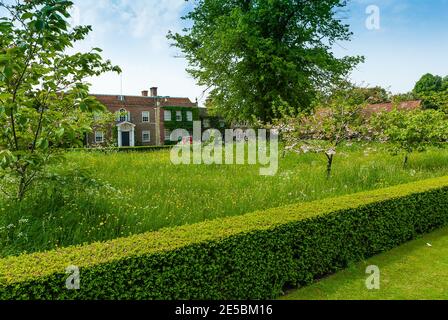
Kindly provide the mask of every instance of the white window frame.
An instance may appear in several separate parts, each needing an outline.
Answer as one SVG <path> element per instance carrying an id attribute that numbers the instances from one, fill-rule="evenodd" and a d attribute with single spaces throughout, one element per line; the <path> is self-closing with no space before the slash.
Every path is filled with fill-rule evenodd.
<path id="1" fill-rule="evenodd" d="M 95 131 L 95 135 L 94 140 L 95 138 L 95 144 L 99 144 L 104 143 L 104 132 L 100 131 Z M 99 136 L 101 139 L 101 141 L 98 140 Z"/>
<path id="2" fill-rule="evenodd" d="M 144 131 L 142 131 L 142 142 L 147 143 L 147 142 L 151 142 L 151 132 L 146 130 Z M 145 134 L 149 135 L 148 136 L 148 138 L 149 139 L 145 140 Z"/>
<path id="3" fill-rule="evenodd" d="M 172 131 L 169 129 L 165 129 L 164 132 L 165 137 L 165 141 L 171 141 L 171 137 Z"/>
<path id="4" fill-rule="evenodd" d="M 150 112 L 148 111 L 142 111 L 142 123 L 149 123 L 150 121 Z M 145 121 L 145 118 L 147 118 L 147 121 Z"/>
<path id="5" fill-rule="evenodd" d="M 172 112 L 169 110 L 165 110 L 164 113 L 164 121 L 172 121 Z"/>
<path id="6" fill-rule="evenodd" d="M 182 111 L 176 111 L 176 121 L 178 122 L 182 122 L 183 118 L 182 115 Z"/>
<path id="7" fill-rule="evenodd" d="M 193 122 L 193 112 L 191 111 L 187 111 L 187 121 L 189 122 Z"/>
<path id="8" fill-rule="evenodd" d="M 119 110 L 118 115 L 118 120 L 121 122 L 128 122 L 129 120 L 129 112 L 125 109 L 123 108 Z M 124 117 L 124 120 L 122 120 L 122 117 Z"/>

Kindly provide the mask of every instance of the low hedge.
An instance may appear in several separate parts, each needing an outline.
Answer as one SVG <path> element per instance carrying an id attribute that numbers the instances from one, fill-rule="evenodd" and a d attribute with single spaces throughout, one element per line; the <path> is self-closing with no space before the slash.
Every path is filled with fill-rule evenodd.
<path id="1" fill-rule="evenodd" d="M 268 210 L 149 233 L 78 247 L 64 248 L 56 251 L 11 257 L 0 260 L 0 299 L 266 299 L 279 297 L 285 287 L 309 284 L 316 279 L 345 267 L 350 263 L 364 259 L 393 248 L 422 234 L 448 224 L 448 176 L 390 188 Z M 81 276 L 81 290 L 69 290 L 65 288 L 66 275 L 64 270 L 71 265 L 79 266 Z"/>
<path id="2" fill-rule="evenodd" d="M 173 147 L 169 145 L 165 145 L 161 146 L 146 146 L 124 147 L 117 147 L 95 148 L 76 148 L 68 149 L 68 151 L 72 151 L 74 152 L 78 151 L 89 152 L 114 152 L 112 151 L 121 152 L 148 152 L 164 150 L 169 150 Z"/>
<path id="3" fill-rule="evenodd" d="M 169 146 L 164 146 L 166 145 L 162 146 L 145 146 L 125 147 L 121 147 L 116 149 L 120 152 L 149 152 L 163 150 L 169 150 L 173 147 Z"/>

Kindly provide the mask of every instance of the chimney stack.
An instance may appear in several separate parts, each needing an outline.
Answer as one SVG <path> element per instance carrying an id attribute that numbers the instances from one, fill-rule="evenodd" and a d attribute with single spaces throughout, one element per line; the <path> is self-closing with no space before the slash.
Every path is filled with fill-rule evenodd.
<path id="1" fill-rule="evenodd" d="M 152 87 L 151 89 L 150 87 L 151 97 L 158 97 L 158 88 L 156 87 Z"/>
<path id="2" fill-rule="evenodd" d="M 142 91 L 142 96 L 144 97 L 148 97 L 149 92 L 147 91 L 149 90 L 146 90 Z"/>

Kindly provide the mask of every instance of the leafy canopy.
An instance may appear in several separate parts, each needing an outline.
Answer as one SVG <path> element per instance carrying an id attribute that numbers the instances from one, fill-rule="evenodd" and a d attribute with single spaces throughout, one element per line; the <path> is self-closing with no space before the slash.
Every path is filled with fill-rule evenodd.
<path id="1" fill-rule="evenodd" d="M 296 110 L 309 110 L 318 92 L 327 89 L 338 79 L 349 72 L 363 58 L 357 57 L 336 58 L 330 49 L 338 41 L 348 41 L 352 35 L 348 27 L 337 18 L 337 11 L 346 5 L 346 0 L 199 0 L 193 11 L 183 18 L 192 22 L 191 28 L 185 29 L 183 34 L 175 33 L 168 36 L 185 55 L 190 65 L 189 72 L 200 84 L 210 89 L 210 99 L 216 111 L 230 120 L 259 120 L 267 122 L 274 118 L 276 106 L 287 104 Z"/>
<path id="2" fill-rule="evenodd" d="M 423 100 L 423 106 L 428 109 L 440 109 L 448 114 L 448 76 L 444 78 L 440 76 L 429 74 L 426 74 L 417 82 L 413 91 L 415 95 L 419 98 Z"/>

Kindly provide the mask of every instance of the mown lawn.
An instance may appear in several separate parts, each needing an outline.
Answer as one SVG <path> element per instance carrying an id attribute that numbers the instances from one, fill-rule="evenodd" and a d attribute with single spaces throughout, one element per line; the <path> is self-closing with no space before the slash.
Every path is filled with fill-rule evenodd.
<path id="1" fill-rule="evenodd" d="M 221 217 L 245 214 L 253 211 L 384 187 L 448 174 L 448 150 L 435 150 L 413 155 L 408 168 L 402 167 L 402 157 L 395 157 L 382 150 L 382 146 L 373 145 L 367 148 L 353 144 L 336 157 L 333 177 L 327 181 L 325 174 L 325 156 L 312 154 L 300 155 L 290 154 L 280 160 L 280 167 L 277 175 L 269 177 L 259 175 L 259 166 L 255 165 L 186 165 L 176 166 L 171 164 L 169 151 L 149 153 L 95 153 L 75 152 L 67 154 L 67 161 L 62 165 L 52 169 L 56 174 L 51 181 L 38 186 L 21 205 L 0 199 L 0 256 L 14 255 L 26 252 L 48 250 L 63 246 L 75 245 L 107 240 L 119 237 Z"/>
<path id="2" fill-rule="evenodd" d="M 425 236 L 385 253 L 358 264 L 309 286 L 290 293 L 283 297 L 284 300 L 417 300 L 440 299 L 446 300 L 448 296 L 448 227 Z M 367 277 L 366 266 L 375 265 L 380 268 L 380 290 L 368 290 L 365 283 Z"/>

